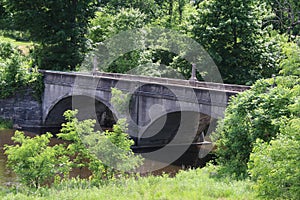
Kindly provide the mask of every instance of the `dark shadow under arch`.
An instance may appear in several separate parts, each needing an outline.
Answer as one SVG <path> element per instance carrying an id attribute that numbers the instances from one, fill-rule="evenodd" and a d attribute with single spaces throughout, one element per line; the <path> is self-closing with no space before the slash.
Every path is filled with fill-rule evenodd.
<path id="1" fill-rule="evenodd" d="M 116 122 L 116 118 L 112 111 L 103 103 L 101 101 L 91 97 L 87 96 L 79 95 L 74 96 L 69 96 L 64 98 L 59 101 L 52 107 L 47 116 L 44 124 L 45 126 L 60 128 L 62 123 L 66 122 L 62 114 L 67 110 L 78 109 L 78 114 L 77 116 L 79 120 L 90 119 L 95 119 L 97 120 L 95 128 L 98 130 L 102 130 L 111 129 Z"/>
<path id="2" fill-rule="evenodd" d="M 210 123 L 212 119 L 211 117 L 205 114 L 200 113 L 191 111 L 178 111 L 176 112 L 168 113 L 160 117 L 155 120 L 147 127 L 143 133 L 141 133 L 141 137 L 137 139 L 139 146 L 160 146 L 162 147 L 168 144 L 176 137 L 175 143 L 180 144 L 189 143 L 190 141 L 197 142 L 203 140 L 201 137 L 205 136 Z"/>

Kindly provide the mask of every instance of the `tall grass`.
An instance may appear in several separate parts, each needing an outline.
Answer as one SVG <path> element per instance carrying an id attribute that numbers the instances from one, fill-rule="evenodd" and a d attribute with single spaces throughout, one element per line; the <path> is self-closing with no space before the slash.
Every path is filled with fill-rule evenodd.
<path id="1" fill-rule="evenodd" d="M 125 199 L 183 199 L 191 200 L 196 199 L 245 199 L 258 199 L 251 188 L 251 182 L 247 181 L 235 181 L 230 179 L 222 180 L 211 178 L 209 172 L 205 169 L 195 169 L 197 170 L 181 171 L 173 178 L 166 176 L 152 176 L 136 178 L 130 178 L 112 181 L 108 184 L 100 187 L 94 187 L 90 186 L 88 181 L 77 181 L 72 180 L 49 189 L 42 188 L 34 193 L 19 193 L 15 194 L 11 193 L 1 197 L 3 199 L 20 199 L 24 200 L 29 199 L 79 199 L 77 200 L 86 199 L 116 199 L 120 200 Z"/>

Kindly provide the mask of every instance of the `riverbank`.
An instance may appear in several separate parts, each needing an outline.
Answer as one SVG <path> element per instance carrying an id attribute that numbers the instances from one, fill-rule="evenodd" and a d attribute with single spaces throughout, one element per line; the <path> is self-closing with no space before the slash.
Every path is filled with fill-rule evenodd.
<path id="1" fill-rule="evenodd" d="M 108 180 L 108 183 L 98 187 L 93 186 L 89 179 L 84 179 L 78 180 L 72 179 L 58 184 L 53 184 L 51 188 L 43 187 L 37 190 L 28 188 L 15 182 L 16 177 L 12 172 L 5 167 L 5 159 L 3 156 L 2 161 L 2 177 L 5 184 L 0 185 L 0 199 L 68 199 L 143 199 L 257 199 L 256 195 L 251 188 L 251 182 L 247 181 L 237 181 L 229 179 L 217 179 L 210 176 L 215 173 L 211 166 L 200 169 L 182 171 L 178 172 L 179 169 L 172 167 L 164 169 L 166 174 L 161 176 L 145 175 L 142 177 L 134 177 Z M 5 144 L 12 144 L 10 138 L 13 134 L 13 130 L 6 130 L 0 134 L 2 143 Z M 144 166 L 146 169 L 148 165 L 154 165 L 151 163 Z M 14 187 L 5 187 L 9 185 Z M 51 141 L 56 143 L 59 141 Z"/>
<path id="2" fill-rule="evenodd" d="M 137 199 L 214 199 L 247 199 L 249 200 L 258 198 L 251 188 L 251 182 L 247 181 L 236 181 L 229 179 L 221 180 L 210 177 L 211 172 L 210 172 L 209 168 L 201 168 L 203 169 L 198 169 L 179 172 L 175 177 L 171 178 L 166 175 L 162 176 L 135 177 L 111 181 L 106 185 L 98 187 L 93 187 L 89 185 L 89 181 L 69 181 L 53 187 L 51 188 L 42 188 L 34 192 L 19 189 L 19 191 L 15 193 L 3 190 L 0 193 L 0 199 L 20 199 L 24 200 L 29 199 L 87 199 Z"/>

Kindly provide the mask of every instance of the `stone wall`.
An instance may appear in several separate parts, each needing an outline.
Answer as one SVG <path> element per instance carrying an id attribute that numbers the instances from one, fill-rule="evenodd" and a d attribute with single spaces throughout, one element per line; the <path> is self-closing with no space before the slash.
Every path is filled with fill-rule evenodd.
<path id="1" fill-rule="evenodd" d="M 24 89 L 23 91 L 19 91 L 17 94 L 12 97 L 5 99 L 0 99 L 0 118 L 8 119 L 12 120 L 15 125 L 18 126 L 23 127 L 21 128 L 28 126 L 37 126 L 41 125 L 42 121 L 42 107 L 41 103 L 36 100 L 33 96 L 33 92 L 32 89 Z"/>

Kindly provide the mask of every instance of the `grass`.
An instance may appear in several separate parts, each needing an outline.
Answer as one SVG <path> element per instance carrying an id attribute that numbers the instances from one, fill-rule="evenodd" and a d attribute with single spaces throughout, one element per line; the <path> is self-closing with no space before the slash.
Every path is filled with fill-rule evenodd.
<path id="1" fill-rule="evenodd" d="M 31 42 L 22 41 L 18 41 L 14 39 L 0 35 L 0 41 L 3 42 L 11 43 L 13 46 L 17 46 L 19 50 L 21 50 L 22 51 L 24 55 L 28 55 L 31 47 L 33 46 L 33 43 Z"/>
<path id="2" fill-rule="evenodd" d="M 0 118 L 0 130 L 12 129 L 13 125 L 13 124 L 11 120 L 8 120 Z"/>
<path id="3" fill-rule="evenodd" d="M 8 193 L 2 192 L 2 198 L 0 192 L 0 199 L 20 199 L 24 200 L 29 199 L 63 199 L 67 200 L 79 199 L 77 200 L 86 199 L 92 200 L 105 199 L 116 199 L 120 200 L 131 199 L 171 199 L 184 199 L 188 200 L 199 199 L 203 199 L 207 200 L 212 199 L 228 200 L 235 199 L 257 199 L 256 195 L 251 188 L 251 182 L 247 181 L 236 181 L 228 179 L 224 180 L 214 179 L 209 176 L 209 172 L 205 169 L 195 169 L 197 170 L 182 171 L 173 178 L 170 178 L 166 176 L 151 176 L 147 177 L 122 179 L 113 181 L 106 185 L 99 187 L 92 187 L 87 184 L 80 184 L 80 180 L 75 184 L 70 181 L 65 184 L 47 189 L 43 188 L 33 193 Z"/>

